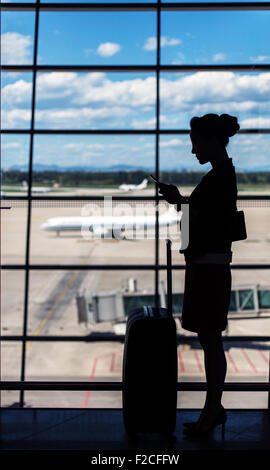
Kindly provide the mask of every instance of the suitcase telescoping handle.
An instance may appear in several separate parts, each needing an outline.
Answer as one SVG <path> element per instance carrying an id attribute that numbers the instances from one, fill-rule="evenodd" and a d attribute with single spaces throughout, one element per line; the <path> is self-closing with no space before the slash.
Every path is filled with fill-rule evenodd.
<path id="1" fill-rule="evenodd" d="M 167 306 L 169 314 L 172 316 L 172 270 L 171 251 L 171 243 L 172 243 L 170 239 L 166 239 L 167 257 Z"/>

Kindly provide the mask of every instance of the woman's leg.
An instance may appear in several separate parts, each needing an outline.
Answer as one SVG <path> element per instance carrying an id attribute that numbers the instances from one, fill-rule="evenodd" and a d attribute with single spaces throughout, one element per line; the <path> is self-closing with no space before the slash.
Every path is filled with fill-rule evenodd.
<path id="1" fill-rule="evenodd" d="M 204 351 L 205 370 L 207 383 L 207 392 L 205 404 L 205 409 L 208 410 L 220 408 L 224 382 L 226 377 L 227 365 L 226 359 L 224 351 L 221 332 L 211 332 L 199 332 L 198 335 L 200 343 Z"/>

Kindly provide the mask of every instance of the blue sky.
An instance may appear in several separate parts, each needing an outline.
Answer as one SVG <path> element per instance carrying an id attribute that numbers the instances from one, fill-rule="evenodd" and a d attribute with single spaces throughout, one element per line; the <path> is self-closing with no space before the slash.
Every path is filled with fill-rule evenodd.
<path id="1" fill-rule="evenodd" d="M 67 129 L 71 128 L 92 129 L 155 129 L 156 78 L 154 73 L 114 73 L 100 72 L 90 73 L 50 72 L 37 74 L 37 86 L 35 124 L 37 129 Z M 65 65 L 154 65 L 156 60 L 156 12 L 41 12 L 38 51 L 38 63 L 42 65 L 60 64 Z M 233 11 L 229 12 L 161 12 L 161 64 L 261 64 L 270 63 L 270 11 Z M 227 113 L 237 116 L 242 128 L 270 128 L 270 72 L 205 72 L 192 73 L 160 73 L 160 129 L 188 129 L 190 117 L 210 112 Z M 89 165 L 104 167 L 122 163 L 154 168 L 155 137 L 150 135 L 122 136 L 46 136 L 35 136 L 34 145 L 34 163 L 56 164 L 60 166 Z M 32 64 L 33 56 L 34 12 L 2 12 L 2 64 Z M 30 128 L 32 73 L 10 73 L 2 72 L 2 128 Z M 239 169 L 269 165 L 269 135 L 238 135 L 233 138 L 228 149 Z M 160 158 L 161 168 L 201 168 L 191 155 L 189 136 L 173 135 L 160 136 Z M 10 135 L 2 137 L 2 167 L 28 163 L 29 136 Z"/>

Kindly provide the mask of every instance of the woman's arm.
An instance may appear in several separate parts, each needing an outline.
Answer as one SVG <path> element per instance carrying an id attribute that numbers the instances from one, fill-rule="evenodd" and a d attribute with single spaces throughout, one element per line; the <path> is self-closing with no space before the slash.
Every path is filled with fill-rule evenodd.
<path id="1" fill-rule="evenodd" d="M 169 203 L 177 206 L 177 211 L 181 211 L 181 204 L 186 203 L 188 203 L 188 198 L 181 195 L 181 194 L 178 189 L 175 185 L 171 184 L 160 183 L 159 188 L 159 194 L 163 195 L 165 200 Z"/>

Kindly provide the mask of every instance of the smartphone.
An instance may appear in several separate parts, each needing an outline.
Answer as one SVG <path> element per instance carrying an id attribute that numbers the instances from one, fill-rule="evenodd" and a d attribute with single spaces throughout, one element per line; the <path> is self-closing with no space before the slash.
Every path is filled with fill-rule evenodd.
<path id="1" fill-rule="evenodd" d="M 150 177 L 154 180 L 156 184 L 160 185 L 163 184 L 159 182 L 156 177 L 155 177 L 151 174 L 150 173 Z"/>

